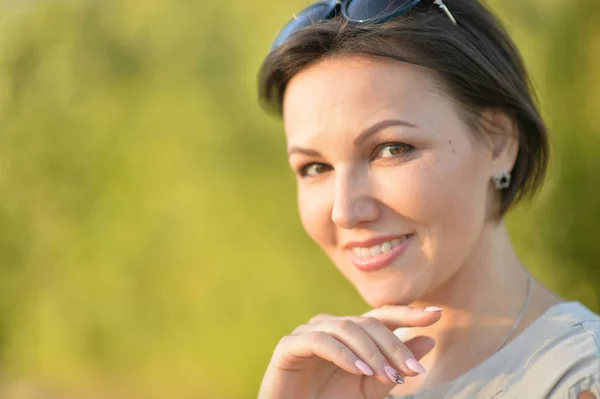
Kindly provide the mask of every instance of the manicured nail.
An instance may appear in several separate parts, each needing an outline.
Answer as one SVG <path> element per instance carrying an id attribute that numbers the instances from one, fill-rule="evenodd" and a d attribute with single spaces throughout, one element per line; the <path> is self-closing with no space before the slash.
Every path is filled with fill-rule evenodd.
<path id="1" fill-rule="evenodd" d="M 426 370 L 416 359 L 412 358 L 409 358 L 405 363 L 409 369 L 413 371 L 421 374 L 426 372 Z"/>
<path id="2" fill-rule="evenodd" d="M 372 376 L 373 375 L 373 371 L 372 370 L 367 364 L 360 360 L 358 360 L 354 363 L 358 370 L 359 370 L 364 374 L 368 376 Z"/>
<path id="3" fill-rule="evenodd" d="M 429 312 L 435 312 L 442 311 L 443 309 L 439 307 L 435 306 L 431 306 L 424 309 L 424 311 Z"/>
<path id="4" fill-rule="evenodd" d="M 394 369 L 390 366 L 389 365 L 384 367 L 384 370 L 388 378 L 393 382 L 397 384 L 403 384 L 404 380 L 402 376 Z"/>

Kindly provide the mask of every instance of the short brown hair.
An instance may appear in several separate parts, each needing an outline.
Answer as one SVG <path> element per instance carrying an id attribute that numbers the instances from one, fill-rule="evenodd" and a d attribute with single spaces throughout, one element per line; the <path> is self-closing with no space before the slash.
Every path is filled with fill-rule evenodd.
<path id="1" fill-rule="evenodd" d="M 546 172 L 549 155 L 547 129 L 536 106 L 530 81 L 519 52 L 500 22 L 479 0 L 444 0 L 459 24 L 455 25 L 429 1 L 424 1 L 404 15 L 383 24 L 356 24 L 347 22 L 342 16 L 300 30 L 267 56 L 260 71 L 259 93 L 262 104 L 281 115 L 284 93 L 291 78 L 304 68 L 327 57 L 345 54 L 396 60 L 422 66 L 434 71 L 454 100 L 461 104 L 468 115 L 475 116 L 479 110 L 492 109 L 503 111 L 513 118 L 518 129 L 519 150 L 512 174 L 511 186 L 501 192 L 499 215 L 503 215 L 513 203 L 526 196 L 532 197 L 542 184 Z"/>

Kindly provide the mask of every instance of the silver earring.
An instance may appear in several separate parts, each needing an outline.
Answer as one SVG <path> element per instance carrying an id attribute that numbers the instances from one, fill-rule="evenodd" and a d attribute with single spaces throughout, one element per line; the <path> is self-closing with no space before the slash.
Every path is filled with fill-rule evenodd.
<path id="1" fill-rule="evenodd" d="M 511 182 L 511 174 L 504 170 L 502 170 L 496 174 L 493 178 L 494 181 L 497 189 L 500 190 L 505 189 L 509 187 Z"/>

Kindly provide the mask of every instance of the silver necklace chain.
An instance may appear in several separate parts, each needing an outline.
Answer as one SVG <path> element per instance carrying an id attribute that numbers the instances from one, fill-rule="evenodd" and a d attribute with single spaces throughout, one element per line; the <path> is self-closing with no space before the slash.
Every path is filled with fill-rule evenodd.
<path id="1" fill-rule="evenodd" d="M 516 331 L 522 320 L 530 303 L 532 297 L 533 289 L 533 281 L 532 277 L 528 274 L 528 281 L 527 296 L 523 306 L 519 315 L 515 321 L 510 331 L 504 340 L 500 344 L 497 348 L 495 352 L 501 349 L 508 341 L 512 336 L 515 331 Z"/>
<path id="2" fill-rule="evenodd" d="M 531 301 L 532 296 L 533 292 L 533 279 L 530 274 L 528 277 L 527 296 L 522 308 L 509 333 L 506 337 L 497 348 L 495 352 L 501 349 L 507 342 L 511 337 L 520 324 L 526 312 Z M 398 398 L 392 394 L 390 394 L 383 399 L 393 399 Z"/>

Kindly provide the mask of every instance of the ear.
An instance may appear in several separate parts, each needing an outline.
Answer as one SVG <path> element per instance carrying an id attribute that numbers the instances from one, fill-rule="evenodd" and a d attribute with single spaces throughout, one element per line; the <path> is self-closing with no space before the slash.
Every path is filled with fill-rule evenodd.
<path id="1" fill-rule="evenodd" d="M 480 121 L 479 125 L 490 150 L 490 165 L 492 169 L 490 172 L 494 174 L 501 170 L 511 172 L 514 166 L 518 154 L 519 144 L 519 131 L 515 119 L 510 115 L 503 111 L 490 109 L 483 111 L 480 115 Z"/>

